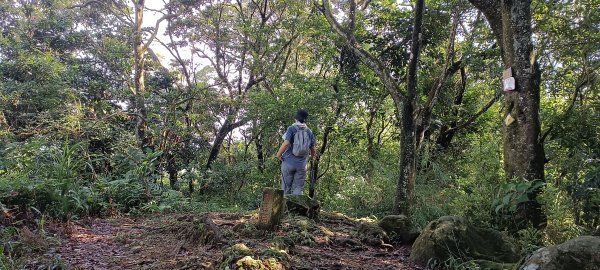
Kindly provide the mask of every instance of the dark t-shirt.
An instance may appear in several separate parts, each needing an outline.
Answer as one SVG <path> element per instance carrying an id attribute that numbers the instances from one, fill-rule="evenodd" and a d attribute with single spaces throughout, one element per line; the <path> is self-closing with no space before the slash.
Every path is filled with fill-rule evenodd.
<path id="1" fill-rule="evenodd" d="M 308 129 L 308 135 L 311 141 L 310 146 L 312 147 L 316 144 L 316 140 L 314 135 L 310 129 L 303 124 L 298 123 L 294 123 L 294 124 L 288 127 L 283 137 L 284 140 L 287 140 L 291 143 L 282 155 L 283 161 L 295 167 L 305 167 L 308 159 L 309 155 L 301 157 L 295 156 L 292 151 L 293 151 L 294 136 L 297 131 L 297 128 L 304 128 Z"/>

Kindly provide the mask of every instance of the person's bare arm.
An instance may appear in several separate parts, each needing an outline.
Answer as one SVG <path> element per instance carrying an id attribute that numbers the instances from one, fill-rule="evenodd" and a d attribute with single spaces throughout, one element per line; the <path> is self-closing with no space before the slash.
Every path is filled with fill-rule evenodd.
<path id="1" fill-rule="evenodd" d="M 310 155 L 313 161 L 314 160 L 316 159 L 316 149 L 314 145 L 310 147 Z"/>
<path id="2" fill-rule="evenodd" d="M 276 154 L 277 160 L 278 158 L 281 162 L 282 160 L 282 156 L 285 151 L 289 145 L 291 143 L 287 140 L 284 140 L 284 141 L 280 147 L 277 153 Z"/>

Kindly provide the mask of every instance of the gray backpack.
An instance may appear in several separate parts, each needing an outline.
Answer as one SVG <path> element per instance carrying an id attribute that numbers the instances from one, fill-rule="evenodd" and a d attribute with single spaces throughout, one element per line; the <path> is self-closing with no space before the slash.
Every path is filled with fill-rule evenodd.
<path id="1" fill-rule="evenodd" d="M 296 129 L 296 133 L 295 133 L 293 138 L 294 140 L 292 150 L 293 155 L 301 157 L 307 156 L 309 154 L 309 150 L 311 141 L 309 135 L 309 129 L 307 128 L 299 128 L 298 126 L 294 126 Z"/>

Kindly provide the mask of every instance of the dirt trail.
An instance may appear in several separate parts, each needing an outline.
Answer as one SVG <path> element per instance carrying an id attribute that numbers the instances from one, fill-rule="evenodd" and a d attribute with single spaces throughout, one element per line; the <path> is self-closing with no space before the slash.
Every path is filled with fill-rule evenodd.
<path id="1" fill-rule="evenodd" d="M 326 215 L 317 223 L 298 217 L 285 219 L 277 232 L 265 233 L 255 229 L 252 222 L 254 217 L 250 215 L 212 213 L 201 217 L 194 214 L 178 214 L 156 215 L 134 219 L 129 218 L 95 219 L 68 225 L 54 225 L 49 228 L 60 236 L 60 245 L 53 250 L 52 256 L 59 256 L 68 269 L 217 269 L 225 267 L 228 254 L 224 254 L 223 250 L 234 244 L 242 243 L 253 250 L 264 250 L 273 247 L 278 239 L 293 239 L 289 251 L 289 260 L 284 264 L 286 268 L 297 269 L 422 269 L 408 262 L 409 246 L 400 246 L 383 245 L 375 247 L 362 244 L 355 236 L 359 223 L 339 215 Z M 207 230 L 201 221 L 206 218 L 212 221 L 224 241 L 220 243 L 214 234 L 198 233 Z"/>

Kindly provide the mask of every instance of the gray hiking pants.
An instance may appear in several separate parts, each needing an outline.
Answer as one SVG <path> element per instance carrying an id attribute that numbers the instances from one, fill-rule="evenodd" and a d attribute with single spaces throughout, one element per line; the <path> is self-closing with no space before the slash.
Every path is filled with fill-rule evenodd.
<path id="1" fill-rule="evenodd" d="M 303 195 L 303 189 L 305 181 L 306 169 L 306 165 L 299 167 L 297 167 L 291 164 L 285 163 L 287 162 L 282 162 L 281 166 L 282 182 L 282 189 L 284 192 L 284 194 L 288 194 Z"/>

